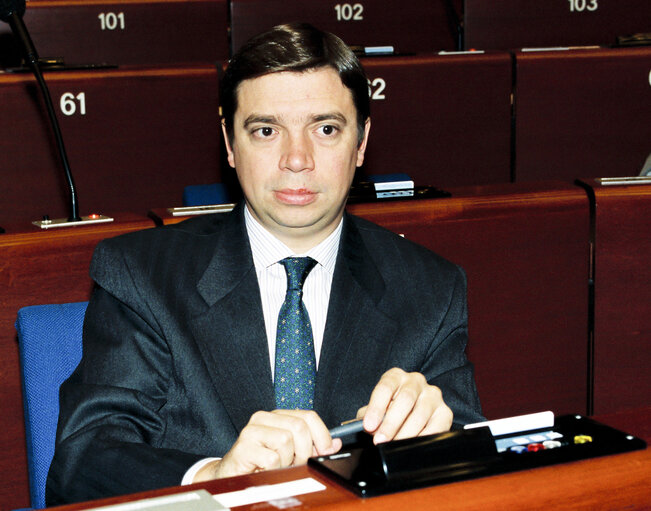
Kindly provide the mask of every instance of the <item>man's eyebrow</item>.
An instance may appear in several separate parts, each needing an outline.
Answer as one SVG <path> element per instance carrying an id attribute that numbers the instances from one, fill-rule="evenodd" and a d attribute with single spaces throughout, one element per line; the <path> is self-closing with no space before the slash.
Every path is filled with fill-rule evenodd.
<path id="1" fill-rule="evenodd" d="M 256 114 L 251 114 L 245 119 L 243 125 L 245 129 L 252 124 L 258 123 L 265 124 L 278 124 L 278 119 L 274 116 L 268 116 Z"/>
<path id="2" fill-rule="evenodd" d="M 255 114 L 255 113 L 248 116 L 243 123 L 244 128 L 248 128 L 251 124 L 280 124 L 278 117 L 271 115 Z M 343 125 L 347 125 L 347 120 L 345 116 L 338 112 L 329 112 L 321 114 L 316 114 L 311 117 L 311 122 L 321 122 L 334 120 L 339 122 Z"/>
<path id="3" fill-rule="evenodd" d="M 313 122 L 319 122 L 331 120 L 335 120 L 339 122 L 344 125 L 346 125 L 347 121 L 346 117 L 342 114 L 338 112 L 332 112 L 328 113 L 320 114 L 313 116 Z"/>

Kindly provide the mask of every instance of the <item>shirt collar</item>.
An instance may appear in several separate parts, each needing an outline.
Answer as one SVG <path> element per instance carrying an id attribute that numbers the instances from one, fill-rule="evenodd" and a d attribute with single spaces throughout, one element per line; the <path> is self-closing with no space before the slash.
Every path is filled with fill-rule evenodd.
<path id="1" fill-rule="evenodd" d="M 294 256 L 309 256 L 316 260 L 318 264 L 331 273 L 334 273 L 334 269 L 343 226 L 343 217 L 335 230 L 324 240 L 304 254 L 296 254 L 288 247 L 262 226 L 253 216 L 245 204 L 244 211 L 245 223 L 250 242 L 254 264 L 257 272 L 272 265 L 287 257 Z"/>

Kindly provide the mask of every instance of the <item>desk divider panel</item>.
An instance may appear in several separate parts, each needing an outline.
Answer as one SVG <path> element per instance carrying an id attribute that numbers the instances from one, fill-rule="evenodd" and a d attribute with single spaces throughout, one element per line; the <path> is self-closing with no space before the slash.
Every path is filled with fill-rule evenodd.
<path id="1" fill-rule="evenodd" d="M 465 48 L 488 49 L 512 49 L 526 47 L 550 47 L 554 46 L 614 44 L 618 36 L 625 36 L 641 32 L 648 32 L 650 28 L 651 4 L 646 0 L 628 0 L 624 1 L 602 0 L 465 0 Z"/>
<path id="2" fill-rule="evenodd" d="M 478 185 L 511 181 L 511 59 L 508 53 L 476 53 L 450 55 L 426 54 L 409 57 L 385 57 L 367 58 L 362 61 L 367 73 L 372 101 L 371 108 L 372 125 L 362 174 L 407 173 L 417 185 L 431 185 L 439 187 Z"/>
<path id="3" fill-rule="evenodd" d="M 13 509 L 26 506 L 29 501 L 21 380 L 17 340 L 14 325 L 18 309 L 30 305 L 73 302 L 88 300 L 92 289 L 92 282 L 88 274 L 92 254 L 97 243 L 102 239 L 137 230 L 153 227 L 153 222 L 144 216 L 129 214 L 112 214 L 115 222 L 79 227 L 64 227 L 43 231 L 27 222 L 6 226 L 8 232 L 0 235 L 0 390 L 0 432 L 0 450 L 3 454 L 0 464 L 0 509 Z"/>
<path id="4" fill-rule="evenodd" d="M 516 185 L 488 186 L 469 189 L 452 189 L 452 197 L 430 200 L 350 205 L 348 211 L 366 218 L 431 249 L 463 267 L 468 277 L 469 343 L 468 355 L 475 368 L 475 375 L 484 414 L 491 419 L 550 409 L 558 414 L 587 412 L 589 207 L 585 191 L 569 185 L 547 183 L 528 186 Z"/>
<path id="5" fill-rule="evenodd" d="M 516 125 L 515 131 L 516 181 L 555 179 L 570 181 L 579 177 L 638 176 L 651 150 L 651 47 L 632 48 L 531 52 L 516 52 L 517 77 L 515 113 Z"/>
<path id="6" fill-rule="evenodd" d="M 285 0 L 231 0 L 231 41 L 234 52 L 249 38 L 278 24 L 299 21 L 308 22 L 323 30 L 333 32 L 350 45 L 381 46 L 391 45 L 401 54 L 442 49 L 454 50 L 457 46 L 457 29 L 450 20 L 444 1 L 418 0 L 405 0 L 398 2 L 387 0 L 363 0 L 356 2 Z"/>
<path id="7" fill-rule="evenodd" d="M 228 25 L 226 0 L 94 0 L 35 0 L 28 2 L 24 20 L 41 58 L 62 57 L 67 65 L 107 63 L 114 65 L 134 64 L 143 65 L 203 62 L 210 63 L 228 58 Z M 0 65 L 15 66 L 20 62 L 20 52 L 8 44 L 11 40 L 9 25 L 2 23 L 0 29 Z"/>
<path id="8" fill-rule="evenodd" d="M 211 65 L 183 67 L 131 68 L 77 72 L 54 72 L 45 74 L 57 113 L 78 192 L 81 214 L 127 211 L 146 213 L 152 204 L 180 206 L 184 185 L 220 181 L 219 162 L 221 132 L 218 119 L 218 83 L 216 67 Z M 3 192 L 0 196 L 1 223 L 40 220 L 45 213 L 54 218 L 68 216 L 67 189 L 44 107 L 32 75 L 21 74 L 0 74 L 0 119 L 11 119 L 13 122 L 0 122 L 0 151 L 4 176 Z"/>
<path id="9" fill-rule="evenodd" d="M 651 402 L 651 267 L 648 260 L 651 255 L 651 179 L 648 184 L 616 185 L 604 185 L 592 179 L 583 179 L 582 183 L 594 195 L 595 207 L 594 230 L 594 396 L 594 414 L 610 414 L 636 408 L 647 407 Z"/>

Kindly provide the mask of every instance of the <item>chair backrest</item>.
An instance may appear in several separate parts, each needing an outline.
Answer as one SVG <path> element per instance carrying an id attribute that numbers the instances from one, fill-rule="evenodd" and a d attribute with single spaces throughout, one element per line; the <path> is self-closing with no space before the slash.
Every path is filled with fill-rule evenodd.
<path id="1" fill-rule="evenodd" d="M 42 305 L 25 307 L 19 310 L 16 322 L 23 379 L 23 393 L 31 506 L 35 508 L 45 507 L 45 485 L 48 471 L 54 452 L 55 440 L 59 409 L 59 387 L 72 373 L 80 361 L 82 352 L 82 332 L 83 320 L 88 302 Z"/>
<path id="2" fill-rule="evenodd" d="M 182 202 L 183 206 L 199 206 L 230 203 L 229 193 L 227 187 L 222 183 L 212 183 L 214 184 L 196 185 L 189 185 L 184 188 Z"/>

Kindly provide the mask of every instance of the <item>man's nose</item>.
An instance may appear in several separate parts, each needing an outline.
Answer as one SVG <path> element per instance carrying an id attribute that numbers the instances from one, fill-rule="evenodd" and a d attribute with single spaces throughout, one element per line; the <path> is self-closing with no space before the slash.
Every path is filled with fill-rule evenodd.
<path id="1" fill-rule="evenodd" d="M 287 138 L 285 144 L 282 157 L 281 156 L 280 166 L 282 170 L 288 170 L 294 172 L 299 172 L 314 169 L 313 148 L 312 143 L 307 135 L 303 134 L 290 134 Z"/>

